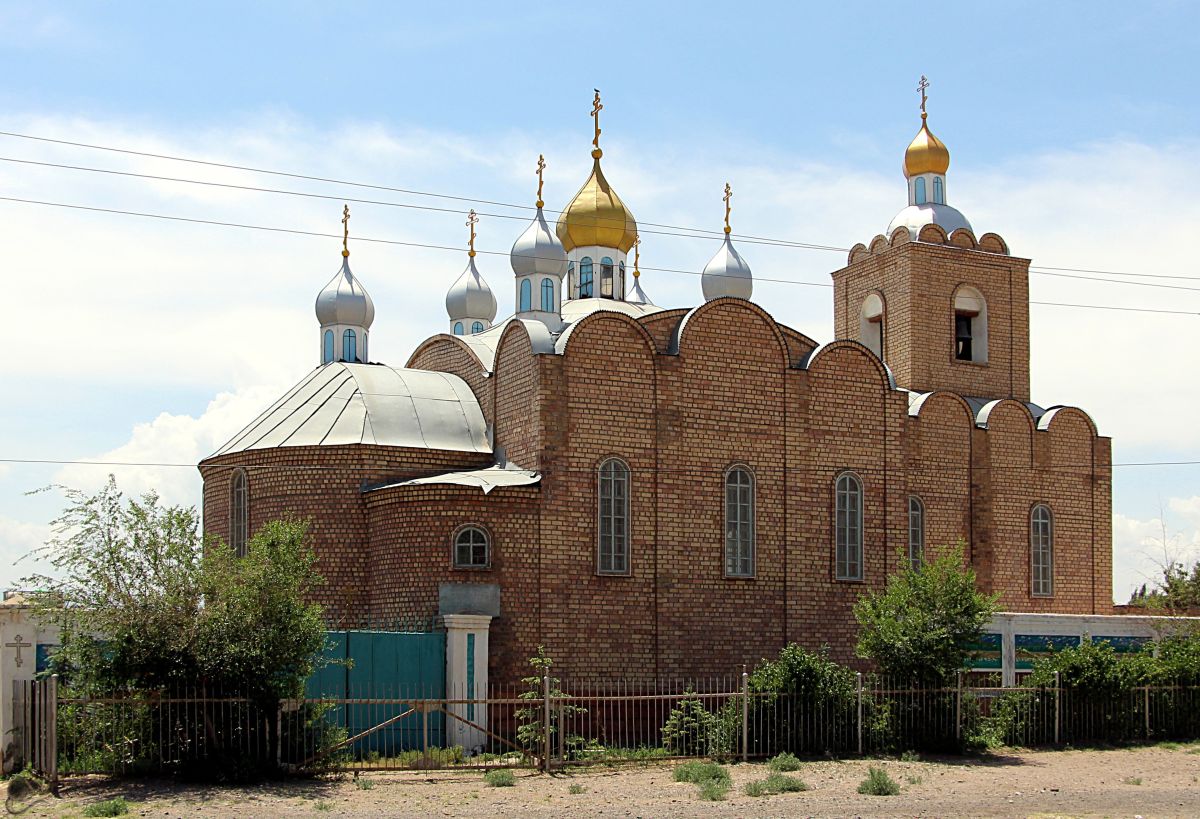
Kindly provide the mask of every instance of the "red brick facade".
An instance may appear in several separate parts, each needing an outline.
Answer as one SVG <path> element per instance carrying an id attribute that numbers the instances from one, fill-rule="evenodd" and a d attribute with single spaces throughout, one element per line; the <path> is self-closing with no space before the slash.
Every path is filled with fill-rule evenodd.
<path id="1" fill-rule="evenodd" d="M 436 612 L 441 583 L 486 583 L 500 586 L 501 612 L 491 628 L 492 680 L 514 680 L 541 643 L 563 673 L 660 677 L 726 673 L 773 653 L 788 641 L 830 646 L 838 659 L 851 660 L 855 635 L 851 606 L 864 589 L 881 587 L 908 543 L 909 497 L 919 497 L 925 510 L 925 541 L 930 552 L 961 539 L 985 589 L 999 592 L 1006 611 L 1111 613 L 1110 444 L 1079 409 L 1031 410 L 1029 400 L 1027 261 L 1010 257 L 998 236 L 945 238 L 935 227 L 922 232 L 922 242 L 879 239 L 853 251 L 849 266 L 833 274 L 838 341 L 821 347 L 749 302 L 729 298 L 640 318 L 599 310 L 574 323 L 549 353 L 516 321 L 503 328 L 493 362 L 482 362 L 461 339 L 439 335 L 418 347 L 408 366 L 456 373 L 473 389 L 492 431 L 495 454 L 542 476 L 536 485 L 492 489 L 430 483 L 374 489 L 370 485 L 487 466 L 493 456 L 364 446 L 288 448 L 228 455 L 204 462 L 206 531 L 227 536 L 231 467 L 248 468 L 252 529 L 285 512 L 310 518 L 328 585 L 321 599 L 343 623 Z M 608 457 L 620 458 L 630 469 L 630 571 L 618 577 L 597 572 L 597 467 Z M 755 570 L 753 578 L 726 577 L 724 557 L 724 475 L 735 464 L 750 469 L 755 480 Z M 863 490 L 863 580 L 836 580 L 834 538 L 835 480 L 846 471 L 858 476 Z M 989 322 L 987 364 L 953 360 L 953 292 L 963 282 L 985 295 Z M 1030 512 L 1038 502 L 1053 510 L 1053 594 L 1031 595 Z M 464 523 L 482 526 L 492 538 L 489 569 L 455 569 L 451 551 L 452 536 Z M 858 341 L 858 312 L 866 293 L 875 291 L 886 300 L 884 364 Z"/>

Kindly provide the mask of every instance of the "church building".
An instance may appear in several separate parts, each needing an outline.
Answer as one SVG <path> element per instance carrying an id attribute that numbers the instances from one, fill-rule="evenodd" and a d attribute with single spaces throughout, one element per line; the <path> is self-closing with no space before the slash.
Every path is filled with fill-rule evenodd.
<path id="1" fill-rule="evenodd" d="M 695 306 L 656 306 L 640 284 L 638 222 L 603 174 L 597 93 L 591 174 L 555 221 L 544 214 L 540 180 L 535 214 L 510 251 L 515 314 L 496 322 L 498 271 L 476 266 L 473 211 L 466 268 L 446 294 L 447 330 L 420 343 L 402 368 L 372 361 L 369 339 L 375 309 L 343 246 L 341 268 L 317 297 L 316 369 L 202 463 L 204 530 L 241 550 L 258 526 L 288 513 L 308 519 L 325 584 L 319 596 L 332 625 L 351 629 L 402 617 L 489 614 L 490 678 L 513 682 L 541 644 L 562 674 L 655 677 L 724 674 L 776 653 L 786 642 L 829 647 L 837 660 L 852 661 L 857 628 L 850 609 L 863 591 L 880 588 L 903 561 L 919 562 L 961 539 L 982 590 L 999 593 L 1001 610 L 1020 613 L 1111 614 L 1111 445 L 1083 410 L 1030 401 L 1029 260 L 1012 254 L 1002 236 L 977 230 L 949 201 L 949 151 L 927 125 L 923 94 L 920 130 L 903 156 L 907 204 L 879 235 L 851 249 L 844 267 L 832 272 L 835 340 L 822 343 L 771 318 L 771 305 L 755 302 L 752 267 L 735 246 L 726 186 L 724 239 L 701 275 Z"/>

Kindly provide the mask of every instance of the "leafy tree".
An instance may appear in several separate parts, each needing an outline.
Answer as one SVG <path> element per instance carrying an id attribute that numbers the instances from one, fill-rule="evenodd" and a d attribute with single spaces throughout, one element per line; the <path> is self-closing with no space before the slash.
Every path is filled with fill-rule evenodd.
<path id="1" fill-rule="evenodd" d="M 901 571 L 890 577 L 885 590 L 864 594 L 855 605 L 854 612 L 860 628 L 857 649 L 858 656 L 876 661 L 883 673 L 905 680 L 932 683 L 943 682 L 964 666 L 969 652 L 967 646 L 978 639 L 996 607 L 997 595 L 984 595 L 977 590 L 975 572 L 964 564 L 964 543 L 960 541 L 955 547 L 945 549 L 940 556 L 915 568 L 900 554 Z"/>

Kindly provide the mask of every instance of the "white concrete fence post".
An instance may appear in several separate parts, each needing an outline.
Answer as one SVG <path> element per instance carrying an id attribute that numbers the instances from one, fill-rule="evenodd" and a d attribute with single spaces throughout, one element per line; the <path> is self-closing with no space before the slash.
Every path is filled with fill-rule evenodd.
<path id="1" fill-rule="evenodd" d="M 857 711 L 856 720 L 857 742 L 857 754 L 863 755 L 863 697 L 862 672 L 856 672 L 856 683 Z"/>
<path id="2" fill-rule="evenodd" d="M 748 674 L 744 667 L 742 674 L 742 759 L 745 763 L 748 759 L 749 719 L 749 699 Z"/>

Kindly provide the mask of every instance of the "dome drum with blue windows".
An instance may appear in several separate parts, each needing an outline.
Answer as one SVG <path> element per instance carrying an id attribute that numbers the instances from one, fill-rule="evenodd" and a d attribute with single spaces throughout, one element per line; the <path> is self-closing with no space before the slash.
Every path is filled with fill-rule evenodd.
<path id="1" fill-rule="evenodd" d="M 336 362 L 368 362 L 368 331 L 374 319 L 374 307 L 370 297 L 361 283 L 351 271 L 348 260 L 349 254 L 344 249 L 342 267 L 316 298 L 315 311 L 320 324 L 321 346 L 321 364 Z"/>

